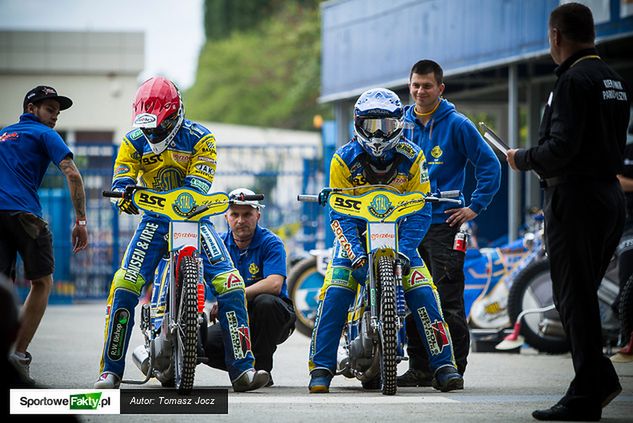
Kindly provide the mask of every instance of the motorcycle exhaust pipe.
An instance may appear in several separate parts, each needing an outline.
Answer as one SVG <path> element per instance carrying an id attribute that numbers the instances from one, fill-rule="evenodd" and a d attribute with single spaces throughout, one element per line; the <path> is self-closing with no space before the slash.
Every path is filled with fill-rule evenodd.
<path id="1" fill-rule="evenodd" d="M 148 352 L 144 345 L 140 345 L 133 350 L 132 358 L 134 363 L 143 374 L 143 375 L 147 376 L 149 371 L 149 361 L 150 357 Z"/>

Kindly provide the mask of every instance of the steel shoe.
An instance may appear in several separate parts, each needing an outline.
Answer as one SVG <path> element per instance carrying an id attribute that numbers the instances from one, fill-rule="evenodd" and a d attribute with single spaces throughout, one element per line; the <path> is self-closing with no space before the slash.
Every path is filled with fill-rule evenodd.
<path id="1" fill-rule="evenodd" d="M 464 385 L 464 380 L 455 367 L 451 366 L 445 366 L 440 368 L 436 371 L 432 381 L 432 387 L 443 392 L 450 392 L 448 391 L 463 389 Z"/>
<path id="2" fill-rule="evenodd" d="M 118 389 L 120 385 L 121 381 L 121 377 L 113 373 L 105 372 L 100 375 L 98 379 L 94 384 L 94 389 Z"/>
<path id="3" fill-rule="evenodd" d="M 251 368 L 242 373 L 239 377 L 232 382 L 233 390 L 236 392 L 244 392 L 258 389 L 267 385 L 270 379 L 268 372 L 261 370 L 256 370 L 253 368 Z"/>
<path id="4" fill-rule="evenodd" d="M 309 393 L 328 393 L 330 384 L 333 376 L 328 370 L 322 369 L 316 369 L 311 372 L 311 379 L 309 385 Z"/>

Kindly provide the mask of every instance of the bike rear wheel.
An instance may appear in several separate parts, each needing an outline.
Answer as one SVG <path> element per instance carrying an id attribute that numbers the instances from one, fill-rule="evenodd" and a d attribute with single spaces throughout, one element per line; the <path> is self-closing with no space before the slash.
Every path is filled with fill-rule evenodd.
<path id="1" fill-rule="evenodd" d="M 290 269 L 287 280 L 289 296 L 293 302 L 297 319 L 296 324 L 296 329 L 304 335 L 310 337 L 314 326 L 318 305 L 318 295 L 324 281 L 324 276 L 317 271 L 317 257 L 310 257 L 300 261 Z"/>
<path id="2" fill-rule="evenodd" d="M 394 260 L 389 257 L 380 257 L 378 261 L 377 278 L 380 295 L 380 319 L 382 324 L 380 332 L 381 346 L 381 369 L 382 393 L 385 395 L 394 395 L 397 390 L 397 317 L 394 266 Z"/>
<path id="3" fill-rule="evenodd" d="M 513 325 L 516 321 L 518 316 L 523 310 L 541 308 L 545 307 L 553 303 L 552 283 L 550 273 L 549 260 L 542 260 L 530 264 L 518 274 L 510 290 L 508 298 L 508 314 Z M 526 343 L 540 352 L 555 354 L 561 354 L 569 351 L 569 345 L 565 335 L 560 336 L 548 335 L 541 330 L 542 322 L 547 319 L 553 322 L 560 322 L 560 317 L 557 310 L 552 310 L 547 312 L 530 314 L 524 316 L 521 326 L 521 333 L 525 338 Z"/>
<path id="4" fill-rule="evenodd" d="M 624 346 L 628 343 L 633 331 L 633 276 L 631 276 L 625 284 L 621 291 L 621 294 L 619 308 L 619 317 L 621 325 L 622 343 Z"/>
<path id="5" fill-rule="evenodd" d="M 197 285 L 199 276 L 197 259 L 192 256 L 181 257 L 178 277 L 179 295 L 176 322 L 177 327 L 174 348 L 175 380 L 175 387 L 178 393 L 187 394 L 192 390 L 194 381 L 197 362 L 198 326 L 197 317 Z"/>

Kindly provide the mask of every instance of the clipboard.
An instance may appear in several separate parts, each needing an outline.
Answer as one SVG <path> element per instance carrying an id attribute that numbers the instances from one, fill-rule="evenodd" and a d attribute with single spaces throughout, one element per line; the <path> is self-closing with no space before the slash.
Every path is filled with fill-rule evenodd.
<path id="1" fill-rule="evenodd" d="M 486 142 L 494 148 L 499 151 L 505 156 L 507 157 L 507 153 L 510 148 L 496 133 L 483 122 L 479 122 L 480 128 L 484 131 L 483 136 Z"/>

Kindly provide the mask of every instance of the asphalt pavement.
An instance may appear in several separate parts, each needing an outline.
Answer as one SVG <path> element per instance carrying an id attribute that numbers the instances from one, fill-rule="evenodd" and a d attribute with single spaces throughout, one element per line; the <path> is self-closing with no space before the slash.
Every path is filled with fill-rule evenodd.
<path id="1" fill-rule="evenodd" d="M 276 351 L 273 370 L 274 386 L 247 393 L 234 393 L 229 389 L 229 415 L 186 415 L 187 422 L 207 421 L 232 422 L 308 422 L 319 423 L 327 421 L 364 422 L 396 421 L 453 422 L 530 422 L 533 409 L 550 407 L 563 395 L 573 374 L 570 355 L 540 355 L 530 348 L 523 348 L 520 354 L 496 353 L 471 353 L 465 377 L 465 390 L 444 394 L 431 388 L 400 388 L 395 396 L 384 396 L 377 392 L 364 391 L 358 381 L 338 376 L 334 378 L 329 394 L 309 394 L 307 388 L 308 381 L 307 358 L 310 339 L 296 332 Z M 105 311 L 105 303 L 49 306 L 38 332 L 29 349 L 33 357 L 31 376 L 43 387 L 82 389 L 91 388 L 98 375 L 99 361 L 102 346 Z M 633 363 L 615 364 L 624 390 L 603 412 L 603 422 L 633 422 Z M 196 371 L 195 386 L 199 388 L 231 388 L 227 373 L 200 364 Z M 80 421 L 119 421 L 134 422 L 182 420 L 182 415 L 152 415 L 80 416 Z M 140 379 L 142 374 L 131 361 L 131 350 L 143 342 L 139 329 L 135 326 L 127 359 L 125 378 Z M 152 379 L 142 389 L 160 389 L 160 384 Z M 407 362 L 399 365 L 399 375 L 407 369 Z"/>

